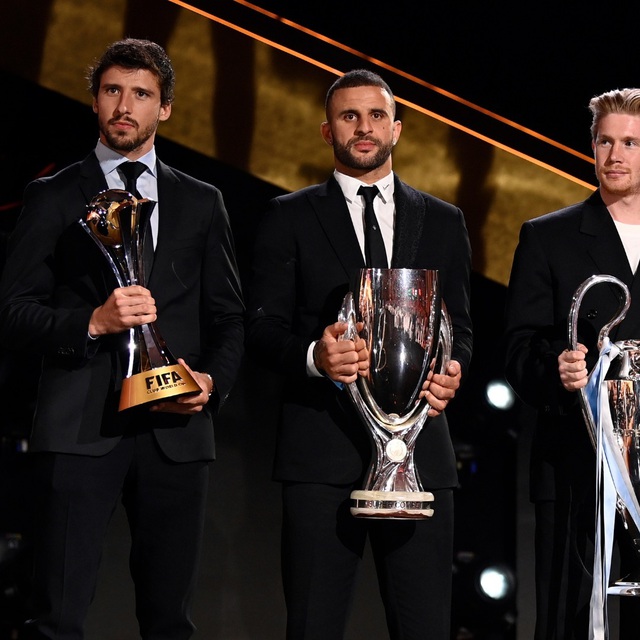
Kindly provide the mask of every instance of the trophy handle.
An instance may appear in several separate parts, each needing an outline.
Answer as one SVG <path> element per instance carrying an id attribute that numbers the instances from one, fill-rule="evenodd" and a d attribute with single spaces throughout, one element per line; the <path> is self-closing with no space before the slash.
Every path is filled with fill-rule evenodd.
<path id="1" fill-rule="evenodd" d="M 601 274 L 588 277 L 576 290 L 573 297 L 568 320 L 568 342 L 571 350 L 576 350 L 578 345 L 577 336 L 577 328 L 579 309 L 586 292 L 596 284 L 607 283 L 616 285 L 621 291 L 618 309 L 612 319 L 601 328 L 598 337 L 598 351 L 602 348 L 604 340 L 609 334 L 612 328 L 618 325 L 625 317 L 630 305 L 630 293 L 627 285 L 615 276 Z M 597 427 L 586 396 L 586 390 L 583 386 L 579 391 L 580 404 L 594 450 L 597 446 L 596 433 Z"/>

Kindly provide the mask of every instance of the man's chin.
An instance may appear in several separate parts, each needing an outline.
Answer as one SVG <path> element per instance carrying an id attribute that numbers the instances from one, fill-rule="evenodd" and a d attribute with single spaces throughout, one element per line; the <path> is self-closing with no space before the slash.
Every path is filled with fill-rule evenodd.
<path id="1" fill-rule="evenodd" d="M 120 152 L 130 152 L 135 150 L 141 146 L 139 140 L 128 138 L 126 133 L 121 135 L 112 135 L 107 138 L 108 146 L 113 150 Z"/>

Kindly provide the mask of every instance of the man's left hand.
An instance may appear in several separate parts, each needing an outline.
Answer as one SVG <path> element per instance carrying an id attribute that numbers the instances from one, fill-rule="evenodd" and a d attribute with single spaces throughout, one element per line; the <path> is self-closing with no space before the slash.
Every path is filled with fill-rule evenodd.
<path id="1" fill-rule="evenodd" d="M 434 417 L 442 413 L 451 399 L 453 399 L 457 390 L 460 386 L 461 378 L 461 365 L 456 360 L 451 360 L 448 365 L 444 374 L 435 374 L 431 370 L 424 383 L 419 397 L 425 397 L 430 406 L 428 413 L 428 417 Z"/>
<path id="2" fill-rule="evenodd" d="M 192 394 L 178 397 L 174 400 L 166 400 L 150 406 L 150 411 L 155 412 L 165 412 L 186 415 L 194 415 L 201 411 L 203 407 L 207 404 L 214 387 L 213 381 L 208 374 L 194 371 L 190 368 L 182 358 L 178 359 L 179 364 L 183 365 L 192 376 L 201 389 L 200 394 Z"/>

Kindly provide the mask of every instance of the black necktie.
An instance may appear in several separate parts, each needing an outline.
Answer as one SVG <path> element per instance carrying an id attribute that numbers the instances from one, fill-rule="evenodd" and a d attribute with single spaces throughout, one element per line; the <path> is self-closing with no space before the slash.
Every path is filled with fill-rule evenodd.
<path id="1" fill-rule="evenodd" d="M 388 263 L 384 243 L 374 210 L 373 202 L 379 191 L 377 186 L 366 187 L 361 185 L 357 193 L 362 196 L 365 202 L 364 221 L 365 253 L 365 258 L 366 266 L 373 268 L 388 268 Z"/>
<path id="2" fill-rule="evenodd" d="M 136 161 L 128 161 L 117 166 L 125 179 L 125 189 L 134 196 L 139 199 L 142 197 L 137 187 L 137 181 L 139 177 L 147 168 L 146 164 Z M 144 280 L 148 281 L 149 276 L 153 263 L 154 251 L 150 220 L 146 227 L 143 243 Z"/>
<path id="3" fill-rule="evenodd" d="M 140 162 L 135 161 L 133 162 L 127 162 L 120 164 L 118 168 L 124 177 L 125 179 L 125 189 L 134 196 L 139 199 L 141 196 L 137 188 L 137 181 L 140 175 L 147 169 L 146 165 Z"/>

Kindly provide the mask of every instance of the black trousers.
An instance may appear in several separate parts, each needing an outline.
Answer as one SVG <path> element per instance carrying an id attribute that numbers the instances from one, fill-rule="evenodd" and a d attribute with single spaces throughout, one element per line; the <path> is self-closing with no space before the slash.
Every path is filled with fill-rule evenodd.
<path id="1" fill-rule="evenodd" d="M 355 486 L 335 486 L 306 483 L 284 483 L 283 488 L 282 571 L 287 613 L 287 640 L 342 640 L 353 597 L 354 583 L 367 538 L 370 542 L 391 640 L 449 640 L 451 605 L 453 537 L 453 490 L 435 491 L 434 516 L 422 521 L 385 520 L 355 518 L 349 511 L 349 495 Z"/>
<path id="2" fill-rule="evenodd" d="M 94 457 L 53 453 L 37 453 L 39 503 L 36 519 L 33 595 L 33 616 L 27 625 L 33 638 L 55 638 L 59 640 L 80 640 L 84 638 L 83 625 L 95 591 L 103 544 L 108 524 L 120 498 L 125 508 L 131 534 L 130 569 L 135 588 L 135 606 L 141 637 L 146 640 L 185 640 L 193 635 L 194 629 L 190 616 L 202 539 L 208 483 L 209 464 L 205 462 L 173 463 L 164 456 L 150 432 L 123 438 L 113 450 L 104 456 Z"/>

